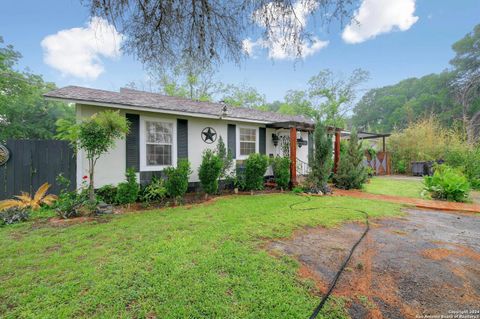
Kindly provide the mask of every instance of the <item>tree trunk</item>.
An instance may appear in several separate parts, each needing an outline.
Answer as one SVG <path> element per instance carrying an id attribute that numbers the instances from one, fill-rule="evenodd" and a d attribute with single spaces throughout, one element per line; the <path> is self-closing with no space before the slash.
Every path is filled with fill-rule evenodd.
<path id="1" fill-rule="evenodd" d="M 89 174 L 89 200 L 93 202 L 95 200 L 94 185 L 94 165 L 93 160 L 90 161 Z"/>
<path id="2" fill-rule="evenodd" d="M 475 143 L 478 139 L 477 132 L 476 128 L 480 123 L 478 123 L 480 119 L 480 111 L 476 113 L 468 120 L 466 128 L 467 134 L 467 140 L 469 144 L 471 144 Z"/>

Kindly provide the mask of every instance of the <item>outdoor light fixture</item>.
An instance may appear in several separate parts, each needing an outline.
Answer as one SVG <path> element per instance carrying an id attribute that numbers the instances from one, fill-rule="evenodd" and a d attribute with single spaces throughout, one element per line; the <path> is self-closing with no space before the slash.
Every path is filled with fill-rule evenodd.
<path id="1" fill-rule="evenodd" d="M 272 140 L 275 147 L 278 145 L 279 140 L 279 136 L 274 133 L 272 133 Z"/>
<path id="2" fill-rule="evenodd" d="M 306 146 L 307 145 L 307 141 L 302 139 L 304 138 L 301 135 L 300 138 L 297 138 L 297 144 L 300 149 L 302 146 Z"/>

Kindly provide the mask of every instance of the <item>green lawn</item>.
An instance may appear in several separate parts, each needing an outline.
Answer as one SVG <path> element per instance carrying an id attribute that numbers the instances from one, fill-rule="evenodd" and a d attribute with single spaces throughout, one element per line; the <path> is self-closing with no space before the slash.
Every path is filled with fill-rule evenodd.
<path id="1" fill-rule="evenodd" d="M 305 199 L 291 194 L 225 197 L 214 203 L 189 207 L 182 207 L 113 216 L 99 221 L 63 227 L 53 227 L 46 223 L 26 223 L 0 228 L 0 317 L 5 318 L 146 318 L 307 318 L 319 300 L 312 282 L 297 278 L 298 263 L 290 258 L 275 258 L 262 248 L 266 240 L 291 236 L 294 230 L 306 226 L 333 226 L 347 220 L 362 220 L 363 216 L 349 209 L 328 208 L 333 205 L 366 210 L 373 216 L 400 214 L 400 205 L 342 197 L 317 197 L 298 207 L 319 207 L 319 210 L 295 211 L 289 210 L 289 204 Z M 345 316 L 341 299 L 333 299 L 323 312 L 324 318 L 341 318 Z"/>
<path id="2" fill-rule="evenodd" d="M 421 198 L 421 192 L 423 188 L 423 184 L 421 179 L 403 179 L 388 177 L 373 177 L 364 187 L 364 191 L 369 193 L 385 195 L 391 195 L 407 197 L 416 198 Z"/>

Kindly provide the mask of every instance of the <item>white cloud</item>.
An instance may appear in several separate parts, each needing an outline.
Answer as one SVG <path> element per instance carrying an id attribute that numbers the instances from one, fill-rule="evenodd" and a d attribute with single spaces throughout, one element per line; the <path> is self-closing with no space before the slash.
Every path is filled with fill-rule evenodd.
<path id="1" fill-rule="evenodd" d="M 121 56 L 120 46 L 123 40 L 123 35 L 116 30 L 114 26 L 109 24 L 105 19 L 98 17 L 93 17 L 85 27 L 62 30 L 52 35 L 47 36 L 42 40 L 41 45 L 44 51 L 44 62 L 50 66 L 58 70 L 63 74 L 86 79 L 95 79 L 105 71 L 100 57 L 115 58 Z"/>
<path id="2" fill-rule="evenodd" d="M 393 30 L 407 31 L 412 25 L 416 23 L 419 18 L 414 16 L 415 10 L 415 0 L 363 0 L 359 9 L 356 11 L 352 20 L 345 28 L 342 34 L 343 41 L 351 44 L 363 42 L 369 39 L 375 38 L 379 34 L 391 32 Z"/>
<path id="3" fill-rule="evenodd" d="M 268 50 L 268 57 L 277 60 L 292 60 L 300 56 L 304 58 L 314 54 L 328 45 L 328 41 L 323 41 L 314 36 L 307 39 L 299 39 L 300 32 L 306 27 L 308 16 L 318 7 L 318 2 L 313 0 L 306 1 L 300 0 L 293 5 L 293 11 L 287 11 L 271 2 L 253 14 L 253 21 L 259 26 L 265 28 L 266 26 L 261 17 L 267 15 L 270 21 L 270 27 L 269 40 L 267 41 L 260 38 L 253 42 L 250 38 L 243 40 L 243 47 L 246 53 L 250 56 L 255 57 L 255 52 L 257 48 L 263 48 Z"/>

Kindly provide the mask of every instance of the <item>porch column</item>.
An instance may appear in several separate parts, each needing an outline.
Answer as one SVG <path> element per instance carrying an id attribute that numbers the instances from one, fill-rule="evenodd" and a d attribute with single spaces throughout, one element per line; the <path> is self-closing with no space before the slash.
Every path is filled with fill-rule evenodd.
<path id="1" fill-rule="evenodd" d="M 340 129 L 336 129 L 335 131 L 335 135 L 334 154 L 334 173 L 337 173 L 340 157 L 340 147 L 341 131 Z"/>
<path id="2" fill-rule="evenodd" d="M 297 132 L 295 127 L 290 127 L 290 162 L 291 160 L 290 169 L 290 181 L 292 185 L 293 186 L 297 184 L 296 167 L 296 157 L 297 139 L 296 134 L 297 136 Z"/>
<path id="3" fill-rule="evenodd" d="M 385 136 L 383 136 L 382 139 L 382 149 L 385 154 L 386 150 L 386 145 L 385 141 L 386 143 L 385 138 Z"/>

